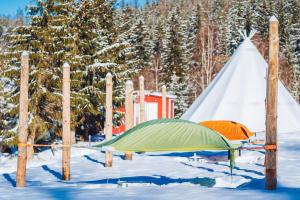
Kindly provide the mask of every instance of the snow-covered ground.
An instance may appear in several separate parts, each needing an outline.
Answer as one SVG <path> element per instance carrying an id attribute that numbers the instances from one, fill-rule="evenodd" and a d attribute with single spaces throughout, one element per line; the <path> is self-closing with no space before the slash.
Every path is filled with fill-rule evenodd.
<path id="1" fill-rule="evenodd" d="M 133 161 L 123 160 L 122 154 L 115 154 L 112 169 L 103 167 L 104 154 L 96 150 L 77 148 L 72 148 L 72 181 L 61 181 L 61 151 L 57 151 L 53 157 L 51 151 L 45 151 L 41 153 L 28 163 L 27 178 L 27 188 L 15 188 L 16 158 L 0 157 L 0 199 L 19 199 L 24 198 L 32 200 L 39 199 L 132 199 L 214 199 L 218 198 L 227 199 L 243 198 L 248 199 L 300 199 L 300 134 L 295 133 L 291 134 L 279 134 L 280 143 L 279 150 L 279 188 L 275 191 L 265 191 L 264 186 L 264 151 L 243 151 L 241 157 L 236 158 L 236 167 L 231 177 L 227 159 L 227 152 L 214 152 L 210 151 L 196 152 L 196 156 L 192 153 L 183 153 L 177 152 L 135 154 Z"/>

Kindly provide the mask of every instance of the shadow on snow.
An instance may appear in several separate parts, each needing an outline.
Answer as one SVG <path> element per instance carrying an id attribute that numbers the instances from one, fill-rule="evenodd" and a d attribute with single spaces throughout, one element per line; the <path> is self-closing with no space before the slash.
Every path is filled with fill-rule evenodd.
<path id="1" fill-rule="evenodd" d="M 192 178 L 172 178 L 164 176 L 156 175 L 152 175 L 154 176 L 142 176 L 124 177 L 108 179 L 104 179 L 88 181 L 70 182 L 70 184 L 118 184 L 122 182 L 125 183 L 137 183 L 141 184 L 145 183 L 158 185 L 159 186 L 177 183 L 180 184 L 184 183 L 188 183 L 209 187 L 213 187 L 215 184 L 215 180 L 211 178 L 198 178 L 200 177 Z"/>

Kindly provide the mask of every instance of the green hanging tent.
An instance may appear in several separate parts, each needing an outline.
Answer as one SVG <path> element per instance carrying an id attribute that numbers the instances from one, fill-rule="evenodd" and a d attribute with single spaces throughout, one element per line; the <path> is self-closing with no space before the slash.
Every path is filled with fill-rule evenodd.
<path id="1" fill-rule="evenodd" d="M 169 151 L 185 151 L 208 150 L 228 150 L 236 148 L 227 139 L 220 134 L 204 126 L 189 121 L 178 119 L 160 119 L 156 120 L 152 120 L 138 125 L 122 134 L 122 135 L 97 146 L 100 147 L 109 146 L 118 151 L 131 152 L 146 152 Z"/>
<path id="2" fill-rule="evenodd" d="M 147 152 L 170 151 L 186 151 L 209 150 L 230 150 L 231 160 L 230 158 L 231 167 L 233 167 L 234 155 L 234 150 L 236 147 L 228 140 L 220 134 L 206 127 L 193 122 L 179 119 L 159 119 L 146 122 L 138 125 L 115 138 L 95 146 L 96 147 L 109 147 L 113 150 L 128 152 Z"/>

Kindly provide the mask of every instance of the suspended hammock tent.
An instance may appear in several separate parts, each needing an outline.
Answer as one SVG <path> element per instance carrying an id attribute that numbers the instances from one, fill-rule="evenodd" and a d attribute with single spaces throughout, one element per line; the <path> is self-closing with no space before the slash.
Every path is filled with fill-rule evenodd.
<path id="1" fill-rule="evenodd" d="M 247 127 L 242 124 L 232 121 L 221 120 L 217 120 L 213 121 L 206 121 L 198 123 L 213 130 L 221 134 L 231 141 L 234 140 L 248 140 L 250 137 L 254 135 L 254 133 L 250 131 Z"/>
<path id="2" fill-rule="evenodd" d="M 118 151 L 131 152 L 146 152 L 169 151 L 185 151 L 208 150 L 228 150 L 236 148 L 225 137 L 214 131 L 208 128 L 189 121 L 177 119 L 159 119 L 153 120 L 138 125 L 112 140 L 102 143 L 97 147 L 109 146 Z"/>
<path id="3" fill-rule="evenodd" d="M 127 152 L 148 152 L 171 151 L 186 151 L 209 150 L 230 150 L 230 165 L 232 170 L 234 159 L 234 150 L 236 147 L 222 135 L 208 128 L 193 122 L 177 119 L 158 119 L 146 122 L 136 126 L 123 134 L 111 140 L 95 146 L 98 147 L 108 147 L 112 150 Z"/>

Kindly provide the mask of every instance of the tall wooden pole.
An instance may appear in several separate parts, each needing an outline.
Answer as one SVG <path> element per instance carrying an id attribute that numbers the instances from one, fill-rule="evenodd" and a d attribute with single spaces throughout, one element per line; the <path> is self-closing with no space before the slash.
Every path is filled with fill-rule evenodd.
<path id="1" fill-rule="evenodd" d="M 71 144 L 71 140 L 70 119 L 70 111 L 71 113 L 70 106 L 70 65 L 66 62 L 63 66 L 63 95 L 62 99 L 63 111 L 63 145 L 66 145 L 63 147 L 62 160 L 62 179 L 65 180 L 70 180 L 70 166 Z"/>
<path id="2" fill-rule="evenodd" d="M 166 112 L 166 98 L 167 92 L 166 87 L 164 84 L 162 87 L 162 118 L 166 118 L 167 117 Z"/>
<path id="3" fill-rule="evenodd" d="M 27 143 L 28 131 L 27 132 L 28 124 L 28 93 L 29 71 L 29 56 L 28 52 L 23 52 L 21 58 L 21 68 L 20 87 L 19 120 L 18 141 L 19 144 L 18 149 L 18 158 L 17 171 L 16 186 L 19 187 L 25 187 L 26 185 L 26 167 L 27 153 L 27 149 L 25 144 Z"/>
<path id="4" fill-rule="evenodd" d="M 145 99 L 144 84 L 144 78 L 145 77 L 141 76 L 139 78 L 139 82 L 140 96 L 139 94 L 140 98 L 140 123 L 146 122 L 145 121 Z"/>
<path id="5" fill-rule="evenodd" d="M 267 84 L 266 119 L 266 145 L 277 145 L 277 116 L 278 80 L 279 53 L 279 43 L 278 24 L 278 20 L 274 16 L 270 18 L 269 31 L 269 57 L 268 80 Z M 270 149 L 266 148 L 266 155 L 265 159 L 266 159 L 265 165 L 266 169 L 266 189 L 271 190 L 276 189 L 277 183 L 277 149 Z"/>
<path id="6" fill-rule="evenodd" d="M 133 127 L 133 111 L 132 113 L 133 107 L 133 101 L 132 97 L 133 89 L 133 82 L 128 80 L 126 83 L 125 106 L 125 129 L 128 130 Z M 125 155 L 125 160 L 132 160 L 133 155 L 132 154 L 131 152 L 126 152 Z"/>
<path id="7" fill-rule="evenodd" d="M 111 140 L 112 138 L 112 98 L 112 92 L 113 85 L 111 72 L 106 75 L 106 110 L 105 129 L 105 139 L 107 140 Z M 112 152 L 110 151 L 106 151 L 106 158 L 105 167 L 112 167 L 113 159 Z"/>
<path id="8" fill-rule="evenodd" d="M 130 96 L 129 94 L 130 99 L 129 104 L 130 102 L 129 106 L 130 105 L 129 109 L 130 111 L 130 128 L 133 128 L 134 126 L 134 98 L 133 94 L 134 90 L 133 83 L 131 80 L 130 89 Z"/>

